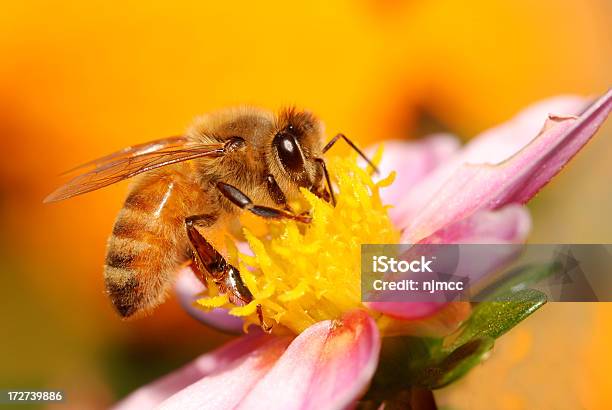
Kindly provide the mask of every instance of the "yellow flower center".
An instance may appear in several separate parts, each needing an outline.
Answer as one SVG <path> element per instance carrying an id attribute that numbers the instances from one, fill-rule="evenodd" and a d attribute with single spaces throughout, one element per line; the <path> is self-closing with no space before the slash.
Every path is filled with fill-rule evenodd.
<path id="1" fill-rule="evenodd" d="M 362 306 L 360 281 L 361 263 L 361 244 L 372 243 L 398 243 L 400 233 L 392 224 L 388 215 L 388 207 L 382 204 L 378 189 L 393 183 L 394 173 L 375 184 L 368 172 L 358 167 L 354 157 L 346 158 L 333 158 L 328 167 L 339 191 L 336 197 L 337 203 L 336 208 L 306 190 L 302 190 L 307 209 L 311 209 L 312 221 L 308 226 L 288 220 L 267 222 L 267 232 L 257 235 L 245 227 L 244 234 L 254 256 L 242 254 L 228 240 L 228 261 L 239 268 L 244 282 L 254 296 L 254 300 L 245 306 L 237 307 L 228 303 L 227 295 L 219 295 L 214 284 L 210 283 L 209 296 L 197 301 L 203 308 L 223 307 L 228 308 L 230 314 L 242 317 L 246 326 L 259 323 L 256 313 L 256 305 L 262 305 L 266 323 L 289 330 L 297 334 L 319 321 L 340 318 L 344 312 Z M 382 150 L 375 155 L 380 158 Z"/>

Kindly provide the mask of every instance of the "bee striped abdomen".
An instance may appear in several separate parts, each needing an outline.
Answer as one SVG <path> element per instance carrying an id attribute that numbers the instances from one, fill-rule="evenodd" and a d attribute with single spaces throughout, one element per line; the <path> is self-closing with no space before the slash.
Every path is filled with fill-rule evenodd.
<path id="1" fill-rule="evenodd" d="M 170 176 L 156 178 L 144 177 L 132 188 L 116 221 L 108 245 L 105 268 L 105 278 L 106 290 L 113 304 L 120 315 L 125 318 L 149 311 L 164 301 L 170 284 L 176 271 L 187 259 L 186 252 L 187 240 L 182 223 L 184 208 L 174 200 L 174 192 L 175 184 Z"/>

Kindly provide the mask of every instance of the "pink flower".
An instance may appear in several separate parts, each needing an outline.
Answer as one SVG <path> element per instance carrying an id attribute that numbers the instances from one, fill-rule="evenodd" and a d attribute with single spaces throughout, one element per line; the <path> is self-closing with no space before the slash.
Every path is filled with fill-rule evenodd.
<path id="1" fill-rule="evenodd" d="M 539 191 L 589 140 L 607 117 L 612 107 L 611 91 L 588 107 L 584 100 L 574 97 L 558 97 L 537 104 L 523 111 L 509 122 L 483 133 L 462 148 L 451 135 L 436 135 L 417 142 L 394 141 L 386 143 L 381 175 L 393 170 L 399 174 L 396 182 L 383 193 L 385 202 L 396 205 L 390 212 L 394 223 L 403 230 L 402 243 L 515 243 L 524 241 L 530 228 L 530 217 L 523 205 Z M 350 408 L 366 390 L 377 367 L 382 338 L 377 324 L 364 308 L 346 312 L 341 320 L 317 322 L 296 337 L 266 335 L 259 331 L 249 333 L 212 352 L 205 354 L 186 366 L 134 392 L 117 405 L 116 409 L 139 409 L 156 407 L 174 409 L 218 409 L 237 408 L 288 409 Z M 408 329 L 412 323 L 423 323 L 449 329 L 465 316 L 465 310 L 436 303 L 393 303 L 375 302 L 367 306 L 405 323 Z M 177 286 L 182 299 L 191 302 L 195 291 L 189 272 L 183 272 Z M 194 310 L 193 315 L 233 330 L 241 323 L 231 322 L 225 314 L 205 314 Z"/>

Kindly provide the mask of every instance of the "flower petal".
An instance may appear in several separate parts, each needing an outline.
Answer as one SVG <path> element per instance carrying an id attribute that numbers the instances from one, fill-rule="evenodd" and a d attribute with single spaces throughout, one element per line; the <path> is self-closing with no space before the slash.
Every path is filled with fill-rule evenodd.
<path id="1" fill-rule="evenodd" d="M 207 380 L 223 378 L 227 369 L 233 369 L 229 372 L 235 376 L 236 369 L 241 368 L 248 377 L 250 370 L 257 375 L 264 368 L 269 368 L 282 353 L 290 341 L 286 338 L 277 338 L 258 332 L 254 332 L 233 341 L 214 351 L 201 356 L 191 363 L 161 378 L 156 381 L 133 392 L 115 406 L 113 410 L 136 410 L 153 408 L 172 395 L 203 378 Z M 221 386 L 219 395 L 223 395 L 227 390 L 226 386 Z M 255 356 L 257 360 L 248 359 Z"/>
<path id="2" fill-rule="evenodd" d="M 366 302 L 365 305 L 371 309 L 384 314 L 392 318 L 402 320 L 416 320 L 432 316 L 448 304 L 445 302 Z"/>
<path id="3" fill-rule="evenodd" d="M 512 204 L 495 211 L 479 211 L 467 218 L 445 227 L 419 242 L 420 244 L 507 244 L 503 246 L 490 247 L 472 246 L 459 247 L 460 257 L 454 274 L 469 278 L 470 287 L 477 287 L 483 283 L 483 279 L 494 273 L 515 259 L 519 255 L 523 248 L 521 244 L 525 242 L 529 233 L 531 225 L 530 215 L 526 207 L 516 204 Z"/>
<path id="4" fill-rule="evenodd" d="M 432 198 L 446 181 L 451 178 L 458 168 L 467 163 L 499 163 L 515 154 L 532 140 L 541 128 L 544 120 L 552 112 L 575 114 L 579 113 L 585 107 L 586 103 L 584 99 L 576 97 L 555 97 L 535 104 L 525 109 L 509 121 L 482 133 L 473 139 L 455 155 L 438 168 L 404 195 L 397 207 L 398 212 L 402 214 L 403 221 L 413 218 Z"/>
<path id="5" fill-rule="evenodd" d="M 367 388 L 377 366 L 380 347 L 380 337 L 375 323 L 365 311 L 359 310 L 347 313 L 341 322 L 324 321 L 316 323 L 298 336 L 270 371 L 243 400 L 238 407 L 242 409 L 326 409 L 340 409 L 349 405 Z"/>
<path id="6" fill-rule="evenodd" d="M 502 162 L 475 165 L 466 163 L 466 158 L 484 159 L 481 153 L 475 154 L 462 154 L 458 165 L 454 162 L 450 174 L 446 168 L 441 174 L 436 173 L 427 184 L 411 192 L 401 208 L 403 213 L 402 225 L 406 228 L 405 242 L 414 243 L 448 225 L 466 217 L 481 209 L 495 209 L 510 203 L 525 203 L 544 185 L 586 144 L 607 117 L 612 107 L 612 91 L 609 91 L 578 118 L 551 116 L 538 136 L 513 155 Z M 517 125 L 517 133 L 527 128 L 523 126 L 525 113 Z M 499 155 L 492 160 L 501 161 L 504 155 Z M 514 146 L 506 152 L 515 150 Z M 492 150 L 483 150 L 491 154 Z"/>
<path id="7" fill-rule="evenodd" d="M 480 211 L 465 219 L 445 227 L 419 242 L 420 245 L 425 244 L 484 244 L 521 243 L 526 240 L 531 224 L 527 209 L 519 205 L 510 205 L 497 211 Z M 483 256 L 462 258 L 462 264 L 457 267 L 457 272 L 464 272 L 470 279 L 470 283 L 474 284 L 487 274 L 495 271 L 514 257 L 520 248 L 514 247 L 499 247 Z M 405 320 L 417 320 L 431 316 L 447 305 L 447 302 L 389 302 L 370 302 L 365 304 L 370 308 L 393 318 Z M 463 251 L 467 253 L 471 251 L 482 253 L 478 248 L 467 248 Z M 407 235 L 401 239 L 401 243 L 410 243 L 411 238 Z"/>
<path id="8" fill-rule="evenodd" d="M 238 334 L 242 332 L 243 323 L 240 318 L 230 315 L 226 309 L 215 308 L 208 312 L 194 305 L 197 299 L 201 298 L 201 293 L 205 291 L 206 287 L 197 278 L 191 268 L 188 267 L 183 269 L 179 272 L 175 286 L 175 290 L 182 306 L 191 316 L 207 325 L 226 332 L 231 333 Z"/>
<path id="9" fill-rule="evenodd" d="M 457 329 L 461 323 L 469 317 L 471 312 L 471 304 L 468 302 L 451 302 L 446 304 L 433 315 L 418 319 L 412 320 L 397 320 L 389 316 L 383 315 L 377 319 L 377 323 L 382 334 L 386 337 L 404 335 L 408 335 L 420 337 L 443 337 L 448 335 Z"/>
<path id="10" fill-rule="evenodd" d="M 235 408 L 244 396 L 248 394 L 253 388 L 265 375 L 283 353 L 290 342 L 290 338 L 286 337 L 282 338 L 267 335 L 260 337 L 262 342 L 232 361 L 226 362 L 224 366 L 216 371 L 206 375 L 170 397 L 157 408 L 164 409 L 186 410 L 191 409 L 224 409 Z"/>
<path id="11" fill-rule="evenodd" d="M 458 139 L 448 134 L 437 134 L 418 141 L 403 141 L 397 140 L 385 141 L 382 159 L 379 165 L 380 174 L 379 178 L 384 178 L 395 170 L 396 176 L 394 183 L 380 192 L 384 204 L 397 204 L 404 195 L 417 183 L 441 164 L 448 160 L 460 147 Z M 366 151 L 371 155 L 376 151 L 376 147 L 371 147 Z M 390 209 L 391 218 L 394 216 L 394 209 Z"/>
<path id="12" fill-rule="evenodd" d="M 531 220 L 529 212 L 525 207 L 517 204 L 512 204 L 495 211 L 479 211 L 469 217 L 444 227 L 436 232 L 420 241 L 419 244 L 490 244 L 513 243 L 521 243 L 525 241 L 531 227 Z M 410 238 L 408 234 L 400 241 L 405 244 Z"/>

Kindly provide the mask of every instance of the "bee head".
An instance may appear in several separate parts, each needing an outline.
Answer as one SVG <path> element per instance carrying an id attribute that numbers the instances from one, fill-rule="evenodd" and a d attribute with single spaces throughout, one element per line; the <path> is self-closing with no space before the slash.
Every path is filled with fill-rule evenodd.
<path id="1" fill-rule="evenodd" d="M 292 108 L 282 111 L 278 118 L 272 142 L 271 169 L 276 171 L 276 179 L 282 184 L 285 191 L 293 191 L 298 192 L 298 188 L 303 187 L 316 193 L 320 192 L 323 173 L 319 162 L 322 155 L 322 147 L 323 125 L 314 115 L 306 111 L 299 111 Z"/>

